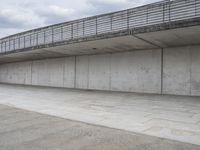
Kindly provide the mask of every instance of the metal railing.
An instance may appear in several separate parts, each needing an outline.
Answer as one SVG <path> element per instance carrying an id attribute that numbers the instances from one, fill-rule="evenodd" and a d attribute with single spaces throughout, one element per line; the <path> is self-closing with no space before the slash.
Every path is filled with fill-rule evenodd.
<path id="1" fill-rule="evenodd" d="M 0 39 L 0 53 L 4 53 L 21 49 L 47 44 L 64 41 L 72 40 L 106 33 L 110 33 L 124 30 L 133 29 L 139 27 L 157 24 L 174 21 L 182 20 L 191 18 L 200 17 L 200 0 L 177 0 L 171 1 L 167 0 L 155 3 L 139 7 L 121 11 L 102 15 L 95 16 L 68 22 L 37 29 L 24 32 Z"/>

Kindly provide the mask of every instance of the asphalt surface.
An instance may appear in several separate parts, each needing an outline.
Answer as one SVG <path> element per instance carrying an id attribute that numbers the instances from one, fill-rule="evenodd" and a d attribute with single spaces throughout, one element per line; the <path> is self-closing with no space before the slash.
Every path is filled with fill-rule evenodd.
<path id="1" fill-rule="evenodd" d="M 80 122 L 69 120 L 47 115 L 15 108 L 13 107 L 9 107 L 4 105 L 0 105 L 0 150 L 200 150 L 200 146 L 159 138 L 146 135 L 138 134 L 131 132 L 98 126 L 96 126 Z"/>

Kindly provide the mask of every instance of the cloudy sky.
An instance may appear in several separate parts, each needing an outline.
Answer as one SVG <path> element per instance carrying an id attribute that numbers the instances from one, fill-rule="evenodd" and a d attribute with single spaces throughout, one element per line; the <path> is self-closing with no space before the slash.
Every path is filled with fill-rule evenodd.
<path id="1" fill-rule="evenodd" d="M 0 37 L 3 37 L 12 34 L 31 29 L 44 26 L 67 21 L 75 19 L 104 13 L 130 8 L 149 3 L 159 1 L 157 0 L 6 0 L 2 0 L 0 6 Z"/>

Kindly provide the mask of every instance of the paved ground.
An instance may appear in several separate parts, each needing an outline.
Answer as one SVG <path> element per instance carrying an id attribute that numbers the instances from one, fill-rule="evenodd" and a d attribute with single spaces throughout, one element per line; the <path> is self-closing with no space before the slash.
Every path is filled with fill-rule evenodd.
<path id="1" fill-rule="evenodd" d="M 200 146 L 178 142 L 144 135 L 132 133 L 115 129 L 108 128 L 90 125 L 88 124 L 77 122 L 50 116 L 28 111 L 18 109 L 2 105 L 0 105 L 0 149 L 3 150 L 200 150 Z"/>
<path id="2" fill-rule="evenodd" d="M 172 96 L 166 96 L 142 94 L 111 92 L 85 91 L 53 88 L 18 86 L 0 84 L 0 104 L 3 104 L 41 113 L 84 122 L 124 130 L 171 139 L 184 142 L 200 145 L 200 97 Z"/>

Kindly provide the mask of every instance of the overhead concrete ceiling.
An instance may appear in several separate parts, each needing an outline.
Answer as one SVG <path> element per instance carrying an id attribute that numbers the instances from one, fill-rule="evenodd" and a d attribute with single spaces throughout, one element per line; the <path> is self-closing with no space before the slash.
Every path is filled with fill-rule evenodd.
<path id="1" fill-rule="evenodd" d="M 33 60 L 37 59 L 50 58 L 63 57 L 77 55 L 95 54 L 106 53 L 112 53 L 117 52 L 137 50 L 152 49 L 181 46 L 190 45 L 196 45 L 200 44 L 200 37 L 199 39 L 200 31 L 200 25 L 194 26 L 189 27 L 166 30 L 154 32 L 149 32 L 145 33 L 128 35 L 124 36 L 108 38 L 82 42 L 51 47 L 38 49 L 34 49 L 26 51 L 0 55 L 0 63 L 3 63 L 19 61 Z"/>
<path id="2" fill-rule="evenodd" d="M 200 26 L 193 26 L 191 27 L 181 28 L 170 30 L 161 31 L 157 32 L 152 32 L 140 34 L 135 35 L 140 38 L 153 44 L 163 48 L 170 47 L 180 46 L 191 45 L 195 45 L 200 44 Z"/>

